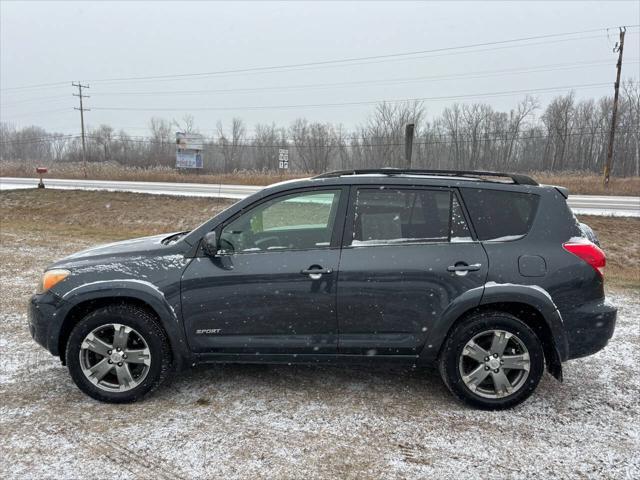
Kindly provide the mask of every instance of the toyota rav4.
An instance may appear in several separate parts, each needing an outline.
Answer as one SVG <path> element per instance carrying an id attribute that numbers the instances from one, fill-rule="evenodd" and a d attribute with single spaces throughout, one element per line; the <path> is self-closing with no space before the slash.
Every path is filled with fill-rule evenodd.
<path id="1" fill-rule="evenodd" d="M 445 385 L 458 398 L 477 408 L 498 409 L 511 407 L 531 396 L 545 371 L 561 381 L 563 362 L 602 350 L 614 331 L 617 310 L 605 300 L 603 281 L 604 256 L 592 231 L 578 222 L 567 205 L 567 191 L 560 187 L 540 185 L 527 176 L 492 172 L 382 169 L 335 172 L 270 186 L 228 208 L 192 231 L 137 239 L 93 248 L 70 256 L 46 268 L 40 289 L 30 300 L 29 327 L 33 338 L 68 366 L 72 379 L 83 392 L 103 402 L 135 402 L 161 384 L 170 374 L 194 365 L 214 363 L 315 363 L 393 362 L 416 366 L 437 365 Z"/>

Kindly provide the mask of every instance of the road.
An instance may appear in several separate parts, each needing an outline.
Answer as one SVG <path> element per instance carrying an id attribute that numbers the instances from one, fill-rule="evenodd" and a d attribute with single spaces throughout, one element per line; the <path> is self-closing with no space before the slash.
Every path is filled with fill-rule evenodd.
<path id="1" fill-rule="evenodd" d="M 193 183 L 150 182 L 96 180 L 45 179 L 46 188 L 120 191 L 153 194 L 188 196 L 219 197 L 237 199 L 242 199 L 260 190 L 261 186 L 205 184 Z M 575 213 L 595 215 L 609 215 L 635 217 L 640 217 L 640 197 L 623 196 L 570 195 L 569 204 Z M 22 178 L 0 177 L 0 190 L 27 188 L 34 188 L 37 184 L 37 179 L 31 178 Z"/>

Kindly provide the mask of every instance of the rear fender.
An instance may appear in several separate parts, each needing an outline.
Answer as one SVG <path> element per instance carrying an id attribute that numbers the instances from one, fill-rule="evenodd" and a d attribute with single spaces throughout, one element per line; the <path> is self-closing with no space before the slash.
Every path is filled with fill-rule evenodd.
<path id="1" fill-rule="evenodd" d="M 431 332 L 419 357 L 419 362 L 434 362 L 438 357 L 441 347 L 456 321 L 475 310 L 490 308 L 491 304 L 523 304 L 535 310 L 543 320 L 550 334 L 550 341 L 545 344 L 545 354 L 549 371 L 557 379 L 562 380 L 562 371 L 561 362 L 567 359 L 568 346 L 562 318 L 550 295 L 542 288 L 538 286 L 489 282 L 482 287 L 470 290 L 456 299 L 445 311 L 438 323 Z M 545 343 L 544 335 L 541 335 L 543 343 Z"/>
<path id="2" fill-rule="evenodd" d="M 536 332 L 543 343 L 548 371 L 557 379 L 562 381 L 562 362 L 568 360 L 568 342 L 562 317 L 550 294 L 540 286 L 505 283 L 487 282 L 480 306 L 488 306 L 492 304 L 509 303 L 518 303 L 526 305 L 536 310 L 548 329 L 549 335 L 545 336 L 544 332 Z"/>
<path id="3" fill-rule="evenodd" d="M 551 332 L 555 346 L 561 360 L 566 360 L 568 351 L 568 345 L 563 321 L 559 311 L 551 296 L 546 290 L 539 286 L 535 285 L 525 285 L 517 284 L 488 282 L 485 287 L 481 303 L 481 305 L 486 305 L 494 303 L 520 303 L 528 305 L 537 310 L 545 321 Z"/>

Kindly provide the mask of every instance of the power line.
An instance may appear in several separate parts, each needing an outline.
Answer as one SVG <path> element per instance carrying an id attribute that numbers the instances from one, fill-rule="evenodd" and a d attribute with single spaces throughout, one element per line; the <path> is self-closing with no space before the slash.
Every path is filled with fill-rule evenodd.
<path id="1" fill-rule="evenodd" d="M 566 70 L 605 65 L 609 65 L 611 61 L 598 61 L 594 62 L 580 62 L 543 65 L 535 67 L 513 69 L 487 70 L 476 72 L 468 72 L 446 75 L 438 75 L 371 80 L 366 80 L 343 82 L 304 84 L 264 87 L 255 87 L 223 89 L 147 91 L 121 92 L 94 92 L 93 96 L 144 96 L 167 95 L 198 95 L 210 93 L 246 93 L 268 91 L 303 89 L 325 88 L 359 86 L 369 84 L 393 84 L 445 80 L 457 78 L 474 79 L 509 74 L 538 73 L 562 70 Z M 640 63 L 637 58 L 626 63 Z"/>
<path id="2" fill-rule="evenodd" d="M 141 135 L 111 134 L 110 138 L 114 141 L 168 145 L 173 145 L 173 138 L 160 140 Z M 43 136 L 21 139 L 0 141 L 0 145 L 9 144 L 21 144 L 33 142 L 44 142 L 67 138 L 81 138 L 81 134 L 68 134 L 58 135 L 52 134 Z M 515 130 L 499 130 L 483 131 L 476 136 L 479 142 L 481 137 L 490 140 L 503 139 L 505 135 L 519 134 L 537 129 L 534 127 Z M 599 132 L 603 134 L 609 131 L 609 126 L 585 126 L 578 128 L 572 128 L 568 136 L 578 136 L 595 134 Z M 367 137 L 354 134 L 348 134 L 343 138 L 347 141 L 356 141 L 363 142 L 361 146 L 383 146 L 404 145 L 404 143 L 365 143 L 379 138 L 375 136 Z M 431 138 L 436 137 L 440 139 L 454 138 L 453 134 L 430 131 L 425 134 Z M 640 132 L 640 125 L 631 125 L 618 132 L 625 133 L 633 133 Z M 283 144 L 273 145 L 244 143 L 239 146 L 266 148 L 281 146 Z M 260 142 L 259 137 L 245 137 L 242 142 Z M 104 140 L 105 137 L 90 133 L 86 138 Z M 212 136 L 205 140 L 214 146 L 215 140 Z M 294 141 L 290 138 L 284 138 L 282 142 L 290 144 Z M 456 137 L 464 137 L 471 134 L 461 133 Z M 544 138 L 555 135 L 540 135 L 540 138 Z M 424 132 L 421 136 L 425 136 Z"/>
<path id="3" fill-rule="evenodd" d="M 57 96 L 35 97 L 24 99 L 8 102 L 0 102 L 3 108 L 7 107 L 11 107 L 15 105 L 19 105 L 27 103 L 31 103 L 35 102 L 42 103 L 52 103 L 49 101 L 54 100 L 58 101 L 63 99 L 68 101 L 68 95 L 55 95 Z"/>
<path id="4" fill-rule="evenodd" d="M 258 110 L 304 108 L 331 107 L 366 105 L 386 103 L 406 103 L 439 100 L 447 100 L 467 98 L 481 98 L 520 94 L 528 94 L 538 92 L 590 88 L 606 86 L 611 85 L 608 83 L 595 83 L 591 84 L 573 85 L 532 89 L 528 89 L 482 93 L 457 95 L 430 97 L 419 97 L 404 99 L 382 99 L 366 101 L 343 102 L 315 104 L 273 105 L 240 106 L 226 107 L 164 107 L 160 108 L 130 107 L 93 107 L 94 110 L 109 111 L 178 111 L 182 112 L 195 111 L 207 111 L 250 110 Z"/>
<path id="5" fill-rule="evenodd" d="M 502 69 L 496 70 L 486 70 L 474 72 L 465 72 L 454 74 L 367 80 L 343 82 L 308 84 L 266 87 L 252 87 L 232 89 L 179 90 L 159 91 L 109 92 L 93 92 L 91 96 L 144 96 L 167 95 L 197 95 L 211 93 L 235 93 L 303 89 L 343 87 L 358 86 L 368 84 L 378 84 L 383 85 L 387 84 L 437 81 L 458 78 L 473 79 L 510 74 L 539 73 L 544 72 L 585 68 L 610 64 L 610 61 L 569 62 L 541 65 L 525 68 Z M 48 100 L 65 99 L 69 97 L 56 95 L 57 96 L 36 97 L 10 102 L 2 102 L 2 107 L 9 107 L 25 103 L 30 103 L 38 101 L 44 103 Z M 640 63 L 639 59 L 632 59 L 626 64 L 635 64 Z"/>
<path id="6" fill-rule="evenodd" d="M 426 133 L 430 137 L 438 137 L 438 140 L 415 141 L 413 145 L 436 145 L 441 144 L 501 141 L 510 140 L 509 136 L 514 135 L 517 141 L 539 139 L 544 139 L 552 137 L 566 137 L 587 136 L 597 134 L 605 134 L 609 131 L 608 127 L 586 127 L 560 135 L 532 133 L 527 134 L 526 130 L 520 131 L 508 130 L 484 132 L 480 134 L 475 138 L 467 138 L 471 134 L 460 134 L 455 137 L 451 134 L 433 133 Z M 404 141 L 382 142 L 369 142 L 379 137 L 363 137 L 351 135 L 344 138 L 344 143 L 328 143 L 324 145 L 308 145 L 301 143 L 296 144 L 294 140 L 289 138 L 284 139 L 282 143 L 268 144 L 245 143 L 253 139 L 244 139 L 243 143 L 236 145 L 243 148 L 278 148 L 286 145 L 298 148 L 365 148 L 390 147 L 395 146 L 400 147 L 405 145 Z M 69 140 L 82 138 L 78 133 L 60 136 L 37 137 L 26 139 L 0 141 L 0 145 L 20 145 L 34 143 L 50 142 L 56 140 Z M 148 138 L 113 135 L 112 141 L 124 143 L 129 142 L 134 143 L 173 146 L 175 141 L 169 139 L 164 141 Z M 621 133 L 635 133 L 640 131 L 640 125 L 636 125 L 618 131 Z M 209 143 L 205 143 L 205 150 L 222 147 L 212 139 Z M 96 140 L 104 140 L 104 138 L 96 135 L 87 135 L 86 138 Z M 417 136 L 425 138 L 425 134 Z M 347 143 L 357 141 L 357 144 Z"/>
<path id="7" fill-rule="evenodd" d="M 209 77 L 217 77 L 240 76 L 244 77 L 255 75 L 275 74 L 302 71 L 321 68 L 342 68 L 393 62 L 404 62 L 445 56 L 475 54 L 500 50 L 518 47 L 527 47 L 532 46 L 554 44 L 571 41 L 598 38 L 603 38 L 603 35 L 594 35 L 594 36 L 575 38 L 561 39 L 531 43 L 520 45 L 507 45 L 482 49 L 425 55 L 407 58 L 391 58 L 380 60 L 374 60 L 345 64 L 333 64 L 318 66 L 312 66 L 271 70 L 254 71 L 237 73 L 199 74 L 194 74 L 189 77 L 170 77 L 153 79 L 135 78 L 128 79 L 127 81 L 132 82 L 147 83 L 185 81 L 197 79 L 205 79 Z M 97 80 L 94 82 L 102 85 L 118 83 L 126 80 Z M 636 34 L 640 32 L 630 32 L 629 34 Z"/>
<path id="8" fill-rule="evenodd" d="M 599 32 L 608 32 L 609 29 L 618 27 L 603 27 L 601 28 L 531 36 L 463 45 L 377 55 L 347 58 L 310 62 L 230 69 L 207 72 L 142 76 L 134 76 L 90 79 L 95 83 L 106 83 L 126 81 L 161 80 L 189 78 L 233 74 L 245 74 L 313 67 L 331 66 L 348 64 L 353 66 L 363 64 L 353 62 L 386 61 L 396 59 L 414 59 L 421 55 L 439 53 L 449 55 L 459 50 L 468 50 L 487 46 L 499 48 L 510 43 L 519 43 L 534 40 L 542 40 L 557 39 L 552 41 L 525 44 L 515 46 L 528 46 L 565 41 L 581 40 L 601 37 L 601 35 L 563 39 L 561 37 Z M 54 87 L 60 88 L 68 82 L 53 82 L 31 85 L 0 88 L 0 91 L 11 91 Z M 474 53 L 491 50 L 492 49 L 480 49 L 462 53 Z M 626 29 L 639 28 L 640 24 L 626 25 Z M 627 32 L 632 34 L 637 32 Z"/>
<path id="9" fill-rule="evenodd" d="M 94 83 L 144 80 L 173 79 L 189 77 L 208 76 L 234 73 L 244 73 L 304 67 L 341 64 L 371 60 L 383 60 L 392 58 L 409 57 L 433 53 L 440 53 L 489 46 L 496 46 L 511 43 L 516 43 L 534 40 L 547 39 L 597 32 L 606 32 L 608 28 L 595 29 L 531 36 L 463 45 L 396 53 L 319 61 L 256 67 L 249 67 L 206 72 L 175 74 L 140 76 L 117 77 L 102 79 L 90 79 Z M 640 25 L 631 25 L 626 28 L 634 28 Z"/>
<path id="10" fill-rule="evenodd" d="M 20 145 L 36 143 L 45 143 L 60 140 L 70 140 L 76 138 L 80 138 L 80 135 L 74 134 L 73 135 L 51 136 L 46 137 L 32 138 L 12 140 L 0 141 L 0 145 Z"/>
<path id="11" fill-rule="evenodd" d="M 11 114 L 9 118 L 24 117 L 26 116 L 41 115 L 50 113 L 69 112 L 73 111 L 69 108 L 64 108 L 60 109 L 44 110 L 38 111 L 26 112 L 18 114 Z M 7 116 L 3 115 L 0 115 L 3 119 L 3 121 L 6 121 Z"/>
<path id="12" fill-rule="evenodd" d="M 428 54 L 448 52 L 449 55 L 456 50 L 467 50 L 484 46 L 491 46 L 501 48 L 498 46 L 513 43 L 517 43 L 539 39 L 549 39 L 596 32 L 606 32 L 610 27 L 578 31 L 533 36 L 456 46 L 397 53 L 311 62 L 255 67 L 249 67 L 205 72 L 143 76 L 136 76 L 89 79 L 94 83 L 106 83 L 128 81 L 159 80 L 177 79 L 223 75 L 267 72 L 275 70 L 286 70 L 347 64 L 354 65 L 362 65 L 354 62 L 360 62 L 376 63 L 371 61 L 380 60 L 385 61 L 410 57 L 417 58 L 425 58 L 415 56 Z M 53 83 L 4 88 L 0 88 L 0 91 L 4 91 L 63 86 L 67 82 L 55 82 Z M 533 46 L 543 44 L 596 38 L 600 38 L 602 35 L 573 38 L 525 44 L 515 46 Z M 493 50 L 494 49 L 481 49 L 463 53 L 474 53 Z M 629 25 L 629 29 L 638 27 L 639 25 Z"/>
<path id="13" fill-rule="evenodd" d="M 13 87 L 0 88 L 0 91 L 10 91 L 30 89 L 48 88 L 55 87 L 59 88 L 68 86 L 68 82 L 59 82 L 45 83 L 32 85 Z"/>

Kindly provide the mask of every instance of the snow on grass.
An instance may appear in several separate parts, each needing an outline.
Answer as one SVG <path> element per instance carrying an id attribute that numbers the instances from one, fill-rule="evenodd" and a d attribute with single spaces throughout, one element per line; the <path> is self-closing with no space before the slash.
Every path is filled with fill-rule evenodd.
<path id="1" fill-rule="evenodd" d="M 0 477 L 76 478 L 86 476 L 180 478 L 335 478 L 496 478 L 589 477 L 636 478 L 640 468 L 640 377 L 637 373 L 638 362 L 640 299 L 620 292 L 611 298 L 621 308 L 617 332 L 607 348 L 593 356 L 565 363 L 565 382 L 561 384 L 546 375 L 532 399 L 511 411 L 483 412 L 465 407 L 454 400 L 445 389 L 435 371 L 389 367 L 224 366 L 186 371 L 142 403 L 131 405 L 106 405 L 91 400 L 76 388 L 64 368 L 31 340 L 26 329 L 15 328 L 26 320 L 23 314 L 2 314 L 0 321 L 0 351 L 4 360 L 0 372 Z"/>

